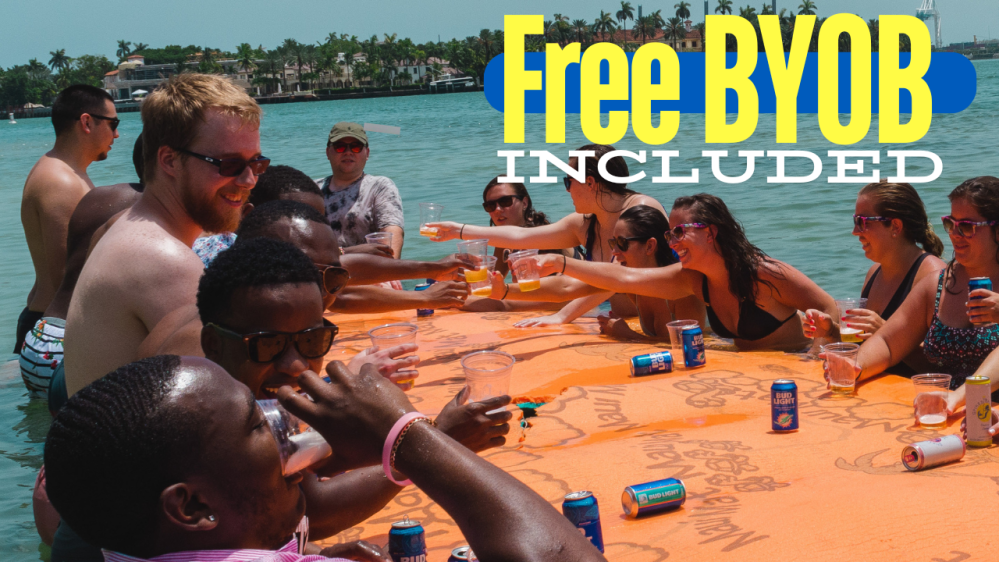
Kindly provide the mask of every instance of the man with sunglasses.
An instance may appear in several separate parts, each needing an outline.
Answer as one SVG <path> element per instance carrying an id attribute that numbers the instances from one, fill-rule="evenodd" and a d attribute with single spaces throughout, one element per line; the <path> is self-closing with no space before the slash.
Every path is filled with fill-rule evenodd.
<path id="1" fill-rule="evenodd" d="M 260 154 L 260 108 L 245 92 L 221 76 L 194 74 L 176 75 L 147 97 L 142 106 L 144 181 L 146 187 L 140 199 L 106 231 L 91 253 L 81 273 L 68 312 L 65 336 L 65 384 L 69 395 L 116 368 L 138 359 L 140 346 L 160 321 L 175 311 L 193 310 L 197 284 L 205 267 L 190 248 L 200 233 L 234 231 L 258 175 L 265 171 L 270 161 Z M 197 355 L 197 346 L 176 351 Z"/>
<path id="2" fill-rule="evenodd" d="M 391 233 L 394 257 L 399 258 L 403 244 L 404 230 L 403 208 L 398 189 L 392 180 L 386 177 L 367 174 L 363 171 L 370 153 L 367 134 L 359 123 L 339 122 L 334 125 L 329 134 L 326 152 L 332 171 L 331 175 L 318 182 L 325 201 L 327 218 L 337 235 L 340 245 L 345 248 L 365 244 L 365 235 L 377 232 Z"/>
<path id="3" fill-rule="evenodd" d="M 112 99 L 104 90 L 86 85 L 74 85 L 62 90 L 52 104 L 52 123 L 56 134 L 55 147 L 40 158 L 27 177 L 23 191 L 21 207 L 21 219 L 35 274 L 35 281 L 28 295 L 27 304 L 18 320 L 14 353 L 20 352 L 26 335 L 42 317 L 61 284 L 66 263 L 66 245 L 70 218 L 78 203 L 94 186 L 87 173 L 90 163 L 106 159 L 116 138 L 118 120 Z"/>

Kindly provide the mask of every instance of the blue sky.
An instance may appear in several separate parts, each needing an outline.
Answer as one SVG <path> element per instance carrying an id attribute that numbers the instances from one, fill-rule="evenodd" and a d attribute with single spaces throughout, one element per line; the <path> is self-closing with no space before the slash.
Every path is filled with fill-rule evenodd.
<path id="1" fill-rule="evenodd" d="M 68 55 L 103 54 L 114 60 L 118 38 L 159 47 L 169 44 L 193 44 L 233 50 L 239 43 L 248 42 L 270 48 L 290 37 L 306 43 L 321 40 L 331 31 L 351 33 L 362 38 L 394 32 L 418 43 L 478 34 L 480 28 L 502 28 L 503 15 L 509 13 L 559 13 L 591 21 L 603 10 L 613 13 L 619 9 L 620 0 L 508 0 L 490 3 L 480 0 L 437 0 L 433 1 L 393 0 L 293 0 L 287 3 L 261 0 L 174 0 L 170 2 L 107 0 L 84 2 L 77 0 L 35 0 L 31 2 L 8 0 L 0 3 L 0 19 L 4 28 L 0 38 L 0 65 L 7 67 L 35 58 L 47 63 L 50 51 L 65 47 Z M 970 41 L 975 33 L 980 38 L 999 37 L 999 0 L 938 0 L 944 43 Z M 820 16 L 843 12 L 857 13 L 866 19 L 885 13 L 913 14 L 922 0 L 817 0 Z M 655 1 L 631 0 L 634 7 L 642 3 L 644 14 L 661 8 L 664 13 L 672 12 L 676 0 Z M 692 12 L 695 22 L 703 18 L 703 0 L 692 0 Z M 801 0 L 778 0 L 778 8 L 796 9 Z M 735 0 L 736 6 L 750 3 L 759 10 L 765 0 Z"/>

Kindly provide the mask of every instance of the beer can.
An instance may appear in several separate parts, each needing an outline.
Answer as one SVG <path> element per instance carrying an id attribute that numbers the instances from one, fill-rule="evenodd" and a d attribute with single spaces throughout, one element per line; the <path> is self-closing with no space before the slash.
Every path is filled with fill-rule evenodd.
<path id="1" fill-rule="evenodd" d="M 970 279 L 968 283 L 969 296 L 969 300 L 978 300 L 984 297 L 971 297 L 970 292 L 977 289 L 982 289 L 992 291 L 992 280 L 988 277 L 975 277 Z M 973 325 L 981 327 L 984 326 L 992 325 L 991 321 L 984 323 L 980 322 L 978 323 L 973 323 Z"/>
<path id="2" fill-rule="evenodd" d="M 419 521 L 410 520 L 407 515 L 404 520 L 392 523 L 389 535 L 388 549 L 393 562 L 426 562 L 427 553 L 424 530 Z"/>
<path id="3" fill-rule="evenodd" d="M 635 517 L 680 507 L 684 504 L 686 497 L 685 486 L 681 480 L 674 478 L 665 479 L 626 487 L 622 495 L 622 506 L 626 516 Z"/>
<path id="4" fill-rule="evenodd" d="M 966 395 L 966 403 L 965 416 L 967 436 L 967 445 L 974 447 L 988 447 L 992 445 L 992 435 L 988 432 L 992 424 L 991 405 L 991 388 L 989 376 L 976 375 L 967 378 L 965 383 Z"/>
<path id="5" fill-rule="evenodd" d="M 773 382 L 771 388 L 771 408 L 772 428 L 773 432 L 789 432 L 799 430 L 799 419 L 796 383 L 792 380 L 786 379 L 780 379 Z"/>
<path id="6" fill-rule="evenodd" d="M 592 493 L 588 491 L 578 491 L 565 495 L 562 507 L 563 513 L 602 554 L 604 549 L 598 504 Z"/>
<path id="7" fill-rule="evenodd" d="M 631 359 L 630 364 L 631 376 L 636 377 L 645 376 L 663 373 L 670 373 L 673 369 L 673 361 L 672 354 L 668 351 L 661 351 L 653 353 L 636 356 Z"/>
<path id="8" fill-rule="evenodd" d="M 417 317 L 426 317 L 434 315 L 434 309 L 416 309 Z M 430 287 L 430 285 L 436 282 L 432 279 L 426 279 L 426 283 L 416 285 L 415 291 L 423 291 Z"/>
<path id="9" fill-rule="evenodd" d="M 958 435 L 949 435 L 931 440 L 919 442 L 906 446 L 902 452 L 902 463 L 909 471 L 916 471 L 960 460 L 966 452 L 966 446 L 964 440 Z"/>
<path id="10" fill-rule="evenodd" d="M 684 359 L 684 364 L 686 368 L 695 368 L 703 366 L 706 364 L 705 350 L 702 329 L 698 326 L 694 326 L 682 330 L 681 335 Z"/>
<path id="11" fill-rule="evenodd" d="M 447 560 L 447 562 L 469 562 L 478 560 L 468 545 L 465 545 L 452 550 L 451 554 Z"/>

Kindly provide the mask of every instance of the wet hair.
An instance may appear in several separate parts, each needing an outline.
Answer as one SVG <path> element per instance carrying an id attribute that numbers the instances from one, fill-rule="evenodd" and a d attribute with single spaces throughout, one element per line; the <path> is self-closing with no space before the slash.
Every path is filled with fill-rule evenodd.
<path id="1" fill-rule="evenodd" d="M 957 200 L 964 200 L 971 204 L 986 221 L 999 221 L 999 178 L 991 176 L 981 176 L 966 180 L 958 186 L 947 197 L 952 203 Z M 957 294 L 952 289 L 955 283 L 955 277 L 952 272 L 957 259 L 952 257 L 948 264 L 946 274 L 947 280 L 947 290 L 952 294 Z M 991 231 L 995 241 L 999 232 L 999 225 L 985 227 Z M 997 248 L 995 260 L 999 263 L 999 248 Z"/>
<path id="2" fill-rule="evenodd" d="M 202 463 L 203 439 L 201 414 L 173 406 L 169 396 L 175 387 L 181 361 L 178 356 L 168 355 L 143 359 L 124 366 L 90 384 L 72 396 L 55 417 L 50 427 L 44 449 L 48 496 L 63 520 L 87 542 L 99 547 L 143 558 L 148 557 L 159 517 L 160 495 L 166 487 L 182 480 Z"/>
<path id="3" fill-rule="evenodd" d="M 277 200 L 267 202 L 255 207 L 242 219 L 236 232 L 238 240 L 263 237 L 269 226 L 282 219 L 302 219 L 330 226 L 324 216 L 312 207 L 299 201 L 287 200 Z"/>
<path id="4" fill-rule="evenodd" d="M 489 190 L 498 185 L 508 185 L 512 187 L 517 195 L 525 201 L 524 216 L 525 226 L 532 227 L 551 224 L 545 213 L 537 211 L 533 208 L 533 202 L 526 188 L 523 183 L 505 182 L 500 182 L 498 175 L 488 183 L 483 193 L 483 201 L 486 201 Z M 495 226 L 491 219 L 490 220 L 490 226 Z"/>
<path id="5" fill-rule="evenodd" d="M 110 100 L 113 104 L 113 99 L 105 90 L 85 84 L 76 84 L 63 89 L 57 96 L 52 104 L 51 119 L 57 137 L 70 130 L 75 122 L 85 113 L 103 115 L 105 102 Z"/>
<path id="6" fill-rule="evenodd" d="M 873 200 L 876 214 L 888 218 L 901 220 L 903 227 L 903 235 L 909 240 L 920 245 L 924 250 L 938 257 L 942 255 L 944 248 L 943 243 L 930 225 L 924 205 L 916 190 L 908 183 L 890 183 L 886 181 L 881 181 L 874 183 L 870 183 L 860 190 L 858 196 L 868 196 Z"/>
<path id="7" fill-rule="evenodd" d="M 729 273 L 729 289 L 739 300 L 755 304 L 759 284 L 765 284 L 775 292 L 779 292 L 771 282 L 760 279 L 759 270 L 765 263 L 775 263 L 768 255 L 748 240 L 742 226 L 734 217 L 721 199 L 712 195 L 703 193 L 695 195 L 676 198 L 673 209 L 689 209 L 692 214 L 692 222 L 697 222 L 716 227 L 715 243 Z M 774 274 L 780 276 L 779 271 Z"/>
<path id="8" fill-rule="evenodd" d="M 657 241 L 656 253 L 655 257 L 657 265 L 661 267 L 677 263 L 677 259 L 665 238 L 665 233 L 669 228 L 668 218 L 660 210 L 644 205 L 637 205 L 626 210 L 621 214 L 618 220 L 626 223 L 631 233 L 631 237 L 641 238 L 645 240 L 653 239 Z"/>
<path id="9" fill-rule="evenodd" d="M 585 173 L 587 177 L 593 177 L 602 187 L 606 191 L 620 195 L 631 195 L 637 192 L 627 188 L 627 184 L 617 183 L 603 177 L 599 172 L 598 165 L 601 158 L 606 154 L 617 149 L 610 145 L 591 144 L 580 147 L 579 151 L 595 151 L 595 156 L 585 158 Z M 616 177 L 626 177 L 630 175 L 627 164 L 622 156 L 616 156 L 606 161 L 606 169 L 608 173 Z"/>
<path id="10" fill-rule="evenodd" d="M 322 291 L 322 277 L 315 265 L 300 249 L 287 242 L 263 237 L 247 239 L 240 236 L 232 247 L 222 252 L 209 264 L 199 282 L 196 301 L 202 323 L 223 323 L 231 311 L 233 294 L 238 288 L 282 285 L 286 284 L 313 283 Z"/>
<path id="11" fill-rule="evenodd" d="M 285 165 L 269 166 L 266 173 L 258 177 L 256 185 L 250 193 L 249 202 L 255 206 L 280 199 L 281 195 L 288 193 L 309 193 L 322 196 L 322 192 L 316 183 L 309 176 L 297 169 Z"/>

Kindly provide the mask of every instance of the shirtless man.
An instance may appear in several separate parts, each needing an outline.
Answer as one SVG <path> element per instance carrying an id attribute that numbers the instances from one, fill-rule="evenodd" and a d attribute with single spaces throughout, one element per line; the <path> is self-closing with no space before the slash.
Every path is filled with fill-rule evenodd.
<path id="1" fill-rule="evenodd" d="M 63 90 L 53 102 L 52 122 L 57 136 L 53 149 L 40 158 L 27 177 L 22 195 L 21 218 L 35 273 L 35 282 L 29 293 L 26 306 L 18 320 L 14 353 L 19 353 L 26 335 L 42 317 L 62 281 L 66 262 L 67 231 L 70 218 L 78 203 L 94 186 L 86 172 L 91 163 L 106 159 L 116 138 L 118 121 L 112 98 L 104 90 L 86 85 L 74 85 Z"/>
<path id="2" fill-rule="evenodd" d="M 67 318 L 65 346 L 65 379 L 69 396 L 108 372 L 137 359 L 140 345 L 161 319 L 178 309 L 194 308 L 197 285 L 204 268 L 199 258 L 191 250 L 192 243 L 203 232 L 234 231 L 257 176 L 265 171 L 270 161 L 260 155 L 259 128 L 260 108 L 247 94 L 220 76 L 185 74 L 172 78 L 144 100 L 142 109 L 144 178 L 146 187 L 138 202 L 110 228 L 91 253 L 77 283 Z"/>

